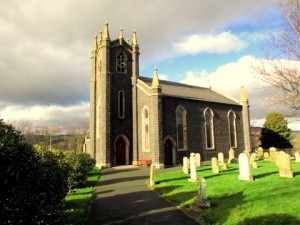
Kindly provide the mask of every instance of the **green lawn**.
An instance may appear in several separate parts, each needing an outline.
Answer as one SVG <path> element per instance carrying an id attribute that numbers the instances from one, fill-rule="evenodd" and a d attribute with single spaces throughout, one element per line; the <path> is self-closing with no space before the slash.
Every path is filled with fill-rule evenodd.
<path id="1" fill-rule="evenodd" d="M 65 199 L 64 219 L 64 223 L 67 225 L 84 225 L 87 219 L 89 208 L 92 200 L 93 194 L 93 190 L 96 183 L 100 178 L 100 171 L 99 169 L 95 167 L 92 171 L 89 172 L 88 181 L 85 187 L 79 188 L 78 188 L 73 192 L 67 195 Z"/>
<path id="2" fill-rule="evenodd" d="M 295 177 L 293 179 L 285 178 L 280 178 L 275 162 L 265 161 L 258 161 L 259 168 L 255 169 L 251 169 L 255 181 L 242 181 L 238 180 L 238 164 L 231 164 L 228 170 L 220 170 L 220 174 L 212 174 L 211 167 L 208 163 L 202 165 L 197 170 L 198 177 L 204 177 L 206 180 L 206 194 L 212 205 L 212 207 L 199 213 L 195 213 L 190 206 L 192 205 L 197 195 L 197 183 L 188 182 L 188 175 L 183 174 L 180 167 L 177 171 L 157 174 L 156 179 L 155 191 L 167 199 L 174 204 L 182 208 L 189 214 L 198 219 L 203 218 L 208 224 L 236 225 L 253 224 L 257 225 L 264 224 L 269 224 L 273 225 L 280 224 L 300 224 L 300 163 L 291 162 Z"/>

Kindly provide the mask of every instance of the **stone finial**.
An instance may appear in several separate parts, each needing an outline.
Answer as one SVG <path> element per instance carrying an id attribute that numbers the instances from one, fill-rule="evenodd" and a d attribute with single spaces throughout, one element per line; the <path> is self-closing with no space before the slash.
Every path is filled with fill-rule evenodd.
<path id="1" fill-rule="evenodd" d="M 248 101 L 248 99 L 246 93 L 245 88 L 243 85 L 241 88 L 240 100 L 241 102 Z"/>
<path id="2" fill-rule="evenodd" d="M 119 41 L 120 45 L 124 44 L 123 43 L 123 30 L 124 29 L 120 28 Z"/>
<path id="3" fill-rule="evenodd" d="M 95 34 L 92 47 L 92 52 L 96 52 L 97 48 L 97 37 Z"/>
<path id="4" fill-rule="evenodd" d="M 154 69 L 153 79 L 152 82 L 152 86 L 150 87 L 158 88 L 156 87 L 160 87 L 158 76 L 157 70 L 158 70 L 156 66 Z"/>
<path id="5" fill-rule="evenodd" d="M 102 41 L 102 32 L 100 29 L 98 36 L 98 46 L 100 46 Z"/>
<path id="6" fill-rule="evenodd" d="M 134 30 L 133 33 L 132 43 L 132 47 L 138 47 L 137 39 L 136 34 L 136 30 Z"/>
<path id="7" fill-rule="evenodd" d="M 104 27 L 102 39 L 105 40 L 110 40 L 109 31 L 108 26 L 108 22 L 105 22 L 105 26 Z"/>

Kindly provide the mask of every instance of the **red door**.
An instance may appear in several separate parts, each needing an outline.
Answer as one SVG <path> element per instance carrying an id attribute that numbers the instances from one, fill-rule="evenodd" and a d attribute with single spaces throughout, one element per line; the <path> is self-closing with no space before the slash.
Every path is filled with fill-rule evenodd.
<path id="1" fill-rule="evenodd" d="M 126 163 L 126 144 L 123 138 L 121 137 L 117 140 L 116 145 L 116 156 L 115 154 L 116 160 L 116 165 L 125 165 Z"/>
<path id="2" fill-rule="evenodd" d="M 173 164 L 172 149 L 173 148 L 172 143 L 169 139 L 167 139 L 164 144 L 164 152 L 165 166 L 172 166 Z"/>

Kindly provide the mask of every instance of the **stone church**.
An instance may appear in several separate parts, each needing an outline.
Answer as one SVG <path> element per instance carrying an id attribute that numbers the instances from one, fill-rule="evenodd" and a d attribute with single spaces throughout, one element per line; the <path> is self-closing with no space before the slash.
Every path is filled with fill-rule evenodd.
<path id="1" fill-rule="evenodd" d="M 96 159 L 96 165 L 103 167 L 110 167 L 120 165 L 136 165 L 143 160 L 150 160 L 159 168 L 181 164 L 184 156 L 188 156 L 192 152 L 201 154 L 202 160 L 208 160 L 222 151 L 226 156 L 231 147 L 237 152 L 250 151 L 249 102 L 242 87 L 240 100 L 225 95 L 213 89 L 160 80 L 155 67 L 152 78 L 140 76 L 139 71 L 139 58 L 140 52 L 136 34 L 134 30 L 131 45 L 125 40 L 121 29 L 119 39 L 110 40 L 108 25 L 106 22 L 103 32 L 94 38 L 91 56 L 90 101 L 90 127 L 87 151 Z"/>

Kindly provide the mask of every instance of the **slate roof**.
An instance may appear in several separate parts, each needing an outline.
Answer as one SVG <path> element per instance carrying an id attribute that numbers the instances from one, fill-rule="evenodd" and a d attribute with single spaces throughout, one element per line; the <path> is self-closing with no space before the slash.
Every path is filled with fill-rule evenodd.
<path id="1" fill-rule="evenodd" d="M 172 82 L 168 81 L 160 80 L 160 85 L 162 88 L 162 92 L 163 96 L 170 96 L 179 98 L 183 98 L 195 100 L 196 100 L 219 103 L 234 105 L 240 105 L 238 101 L 232 97 L 228 97 L 213 90 L 212 89 L 203 87 L 188 85 L 180 83 Z M 139 77 L 139 79 L 151 87 L 152 79 L 153 78 L 143 77 Z"/>

